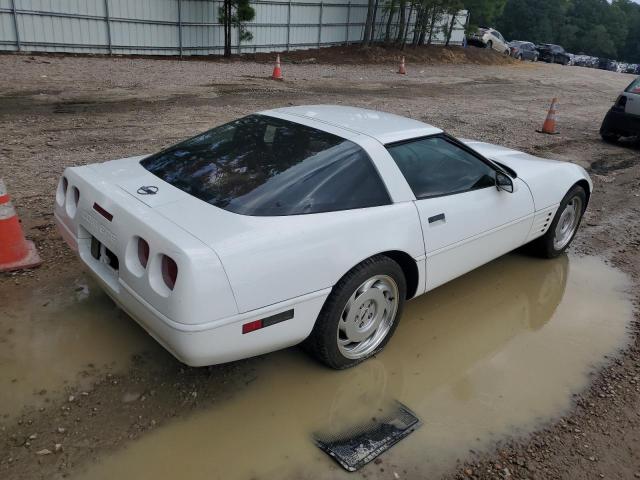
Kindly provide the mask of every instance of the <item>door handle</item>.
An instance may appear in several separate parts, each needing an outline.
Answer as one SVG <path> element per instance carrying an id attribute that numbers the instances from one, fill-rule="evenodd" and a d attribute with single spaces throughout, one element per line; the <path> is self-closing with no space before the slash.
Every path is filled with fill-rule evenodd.
<path id="1" fill-rule="evenodd" d="M 445 215 L 444 213 L 440 213 L 440 214 L 435 215 L 428 218 L 428 221 L 430 224 L 439 221 L 444 221 L 445 219 Z"/>

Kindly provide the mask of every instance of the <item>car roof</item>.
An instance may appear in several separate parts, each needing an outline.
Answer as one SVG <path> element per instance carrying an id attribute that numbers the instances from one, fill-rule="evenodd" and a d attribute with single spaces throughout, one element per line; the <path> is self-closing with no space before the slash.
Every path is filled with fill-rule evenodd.
<path id="1" fill-rule="evenodd" d="M 428 124 L 409 118 L 385 112 L 354 107 L 333 105 L 307 105 L 281 108 L 265 111 L 259 113 L 268 115 L 272 113 L 289 115 L 299 117 L 334 126 L 349 132 L 354 132 L 372 137 L 384 144 L 408 139 L 441 133 L 442 130 Z M 322 130 L 321 125 L 317 127 Z"/>

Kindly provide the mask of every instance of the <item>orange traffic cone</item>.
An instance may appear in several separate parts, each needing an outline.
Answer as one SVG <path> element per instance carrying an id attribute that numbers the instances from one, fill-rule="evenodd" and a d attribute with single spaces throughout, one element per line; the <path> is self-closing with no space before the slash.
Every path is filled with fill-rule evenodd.
<path id="1" fill-rule="evenodd" d="M 278 53 L 272 76 L 272 79 L 277 80 L 283 80 L 282 72 L 281 67 L 279 54 Z"/>
<path id="2" fill-rule="evenodd" d="M 398 74 L 406 74 L 405 62 L 405 58 L 403 55 L 401 58 L 400 68 L 399 66 Z"/>
<path id="3" fill-rule="evenodd" d="M 557 105 L 558 100 L 554 97 L 551 104 L 548 114 L 541 130 L 537 130 L 538 133 L 557 134 L 556 129 L 556 115 L 558 104 Z"/>
<path id="4" fill-rule="evenodd" d="M 4 182 L 0 178 L 0 271 L 5 271 L 29 268 L 37 266 L 42 263 L 33 242 L 26 241 L 16 213 L 6 189 Z"/>

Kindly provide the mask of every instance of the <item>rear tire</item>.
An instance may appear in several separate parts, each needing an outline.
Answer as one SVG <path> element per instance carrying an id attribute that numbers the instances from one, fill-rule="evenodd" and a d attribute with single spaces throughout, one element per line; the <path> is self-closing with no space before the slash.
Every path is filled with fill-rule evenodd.
<path id="1" fill-rule="evenodd" d="M 546 258 L 554 258 L 562 254 L 570 245 L 579 227 L 581 219 L 586 208 L 587 196 L 583 187 L 575 184 L 569 191 L 562 200 L 550 225 L 546 233 L 531 243 L 531 249 L 534 254 Z"/>
<path id="2" fill-rule="evenodd" d="M 406 296 L 406 281 L 402 268 L 390 258 L 382 255 L 376 255 L 354 267 L 334 286 L 319 315 L 310 336 L 304 341 L 302 346 L 319 361 L 334 369 L 344 369 L 354 366 L 382 350 L 393 334 L 402 314 Z"/>

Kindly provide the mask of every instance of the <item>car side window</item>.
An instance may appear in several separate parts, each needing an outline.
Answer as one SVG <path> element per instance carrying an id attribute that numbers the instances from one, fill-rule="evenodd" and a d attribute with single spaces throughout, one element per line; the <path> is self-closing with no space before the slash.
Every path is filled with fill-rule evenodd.
<path id="1" fill-rule="evenodd" d="M 460 193 L 472 190 L 495 186 L 495 173 L 493 169 L 479 158 L 441 136 L 436 136 L 387 145 L 388 150 L 410 186 L 417 199 Z"/>

